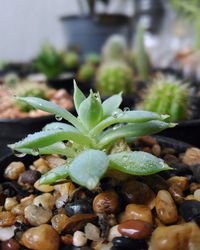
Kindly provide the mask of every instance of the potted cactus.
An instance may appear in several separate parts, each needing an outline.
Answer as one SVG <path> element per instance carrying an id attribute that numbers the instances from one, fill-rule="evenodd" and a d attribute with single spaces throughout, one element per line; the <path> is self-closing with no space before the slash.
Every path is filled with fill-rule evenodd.
<path id="1" fill-rule="evenodd" d="M 85 247 L 103 249 L 158 249 L 165 244 L 166 248 L 176 250 L 182 244 L 185 249 L 185 242 L 195 250 L 199 249 L 199 240 L 200 230 L 198 226 L 200 203 L 198 199 L 198 184 L 195 178 L 199 178 L 198 173 L 194 171 L 194 164 L 199 162 L 198 154 L 200 150 L 184 144 L 171 148 L 164 146 L 151 137 L 145 137 L 135 140 L 139 136 L 155 133 L 175 125 L 164 121 L 168 116 L 146 111 L 123 111 L 118 108 L 122 100 L 121 94 L 114 95 L 102 103 L 99 95 L 91 91 L 89 97 L 85 96 L 75 84 L 74 100 L 77 113 L 77 117 L 56 105 L 40 98 L 28 97 L 21 97 L 17 99 L 67 120 L 70 124 L 59 122 L 46 125 L 42 131 L 28 136 L 24 139 L 8 146 L 20 154 L 31 154 L 33 159 L 29 155 L 17 162 L 13 156 L 6 159 L 1 162 L 3 172 L 1 176 L 2 190 L 2 211 L 0 211 L 1 224 L 0 229 L 1 248 L 12 245 L 19 248 L 58 250 L 74 247 Z M 193 184 L 189 182 L 188 173 L 193 176 Z M 147 146 L 150 153 L 144 152 Z M 174 192 L 180 189 L 179 196 Z M 185 166 L 177 168 L 177 161 L 180 166 Z M 40 155 L 39 159 L 33 157 Z M 190 196 L 195 197 L 190 200 Z"/>
<path id="2" fill-rule="evenodd" d="M 77 71 L 80 61 L 79 63 L 79 56 L 77 52 L 75 51 L 67 51 L 66 56 L 65 54 L 64 62 L 66 66 L 68 71 L 74 73 Z"/>

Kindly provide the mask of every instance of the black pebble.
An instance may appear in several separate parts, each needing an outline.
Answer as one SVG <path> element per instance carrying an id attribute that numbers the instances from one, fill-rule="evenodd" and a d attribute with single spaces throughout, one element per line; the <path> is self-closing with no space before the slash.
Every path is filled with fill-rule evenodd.
<path id="1" fill-rule="evenodd" d="M 67 215 L 70 216 L 74 215 L 75 214 L 84 214 L 93 213 L 91 204 L 86 200 L 79 200 L 75 201 L 71 203 L 67 203 L 65 206 L 65 210 Z"/>
<path id="2" fill-rule="evenodd" d="M 112 240 L 113 246 L 112 250 L 129 249 L 140 250 L 144 250 L 148 249 L 148 246 L 145 240 L 136 240 L 124 237 L 116 237 Z"/>
<path id="3" fill-rule="evenodd" d="M 200 225 L 200 201 L 194 200 L 186 200 L 180 205 L 179 210 L 181 215 L 186 222 L 193 220 L 199 225 Z"/>

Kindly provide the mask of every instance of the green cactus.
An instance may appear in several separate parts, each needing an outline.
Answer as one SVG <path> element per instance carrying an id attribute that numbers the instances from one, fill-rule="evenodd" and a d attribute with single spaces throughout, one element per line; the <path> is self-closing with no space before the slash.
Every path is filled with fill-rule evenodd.
<path id="1" fill-rule="evenodd" d="M 82 65 L 79 70 L 78 74 L 78 78 L 79 80 L 84 82 L 91 81 L 93 78 L 95 74 L 95 68 L 92 64 L 86 63 Z"/>
<path id="2" fill-rule="evenodd" d="M 139 26 L 136 33 L 135 45 L 134 48 L 133 53 L 130 54 L 132 60 L 132 64 L 136 70 L 139 78 L 142 80 L 146 80 L 149 78 L 150 70 L 150 64 L 148 56 L 145 48 L 144 41 L 144 28 L 141 26 Z"/>
<path id="3" fill-rule="evenodd" d="M 73 69 L 77 67 L 79 63 L 79 57 L 77 52 L 73 51 L 69 51 L 65 56 L 65 65 L 66 65 L 68 69 Z"/>
<path id="4" fill-rule="evenodd" d="M 46 75 L 47 79 L 50 80 L 57 78 L 63 71 L 64 70 L 63 53 L 58 51 L 50 45 L 46 44 L 47 45 L 43 45 L 37 57 L 34 62 L 35 68 L 41 72 Z"/>
<path id="5" fill-rule="evenodd" d="M 100 63 L 101 59 L 100 55 L 96 53 L 92 52 L 93 53 L 90 53 L 86 55 L 86 60 L 85 58 L 86 63 L 92 64 L 92 65 L 96 66 Z"/>
<path id="6" fill-rule="evenodd" d="M 15 86 L 19 80 L 19 78 L 17 74 L 15 73 L 10 73 L 6 74 L 3 80 L 5 86 L 9 88 L 11 88 L 15 87 Z"/>
<path id="7" fill-rule="evenodd" d="M 160 114 L 167 114 L 170 116 L 167 121 L 174 122 L 181 121 L 189 118 L 189 88 L 187 84 L 184 84 L 176 80 L 168 78 L 166 79 L 159 78 L 161 79 L 154 80 L 156 81 L 148 88 L 144 97 L 144 101 L 138 106 L 141 108 L 148 111 L 156 112 Z"/>
<path id="8" fill-rule="evenodd" d="M 34 82 L 29 82 L 25 81 L 27 82 L 19 82 L 16 87 L 15 92 L 17 96 L 24 97 L 32 96 L 45 99 L 49 99 L 48 98 L 47 94 L 48 88 L 45 84 Z M 18 100 L 17 99 L 16 104 L 20 110 L 24 112 L 28 112 L 32 110 L 34 108 L 28 104 Z"/>
<path id="9" fill-rule="evenodd" d="M 113 35 L 108 39 L 102 49 L 102 52 L 103 58 L 105 61 L 122 60 L 127 60 L 128 53 L 128 49 L 127 44 L 125 40 L 122 36 L 117 35 Z"/>
<path id="10" fill-rule="evenodd" d="M 103 95 L 107 96 L 118 93 L 121 91 L 124 93 L 130 93 L 133 89 L 133 74 L 131 69 L 126 63 L 122 62 L 108 62 L 103 64 L 102 64 L 98 72 L 96 82 L 96 87 L 99 92 Z"/>

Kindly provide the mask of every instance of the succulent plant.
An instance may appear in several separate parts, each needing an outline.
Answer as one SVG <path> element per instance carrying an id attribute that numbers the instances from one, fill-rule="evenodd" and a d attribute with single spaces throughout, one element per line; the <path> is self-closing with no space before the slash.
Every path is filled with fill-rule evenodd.
<path id="1" fill-rule="evenodd" d="M 150 111 L 159 113 L 160 114 L 164 113 L 169 115 L 168 121 L 175 122 L 187 119 L 189 116 L 189 90 L 188 85 L 178 81 L 174 79 L 166 78 L 167 79 L 162 78 L 158 78 L 153 84 L 149 86 L 144 97 L 144 101 L 139 105 L 142 109 Z"/>
<path id="2" fill-rule="evenodd" d="M 43 46 L 42 47 L 34 63 L 36 69 L 43 73 L 47 78 L 49 80 L 55 79 L 56 78 L 62 73 L 64 69 L 63 54 L 62 52 L 58 52 L 56 49 L 51 46 L 47 44 Z"/>
<path id="3" fill-rule="evenodd" d="M 142 26 L 138 26 L 136 34 L 134 49 L 132 54 L 131 55 L 132 58 L 131 59 L 133 67 L 135 68 L 138 75 L 139 79 L 143 80 L 147 80 L 149 77 L 150 69 L 150 65 L 149 58 L 146 51 L 144 41 L 144 29 Z"/>
<path id="4" fill-rule="evenodd" d="M 133 90 L 133 74 L 131 69 L 126 63 L 122 62 L 108 62 L 106 63 L 102 63 L 102 64 L 99 69 L 97 74 L 96 85 L 97 90 L 102 94 L 102 95 L 107 96 L 118 93 L 122 90 L 124 94 L 129 93 Z"/>
<path id="5" fill-rule="evenodd" d="M 121 94 L 114 95 L 106 100 L 102 103 L 99 94 L 95 93 L 91 90 L 87 98 L 74 83 L 74 101 L 76 110 L 78 114 L 77 117 L 55 104 L 39 98 L 31 97 L 17 97 L 18 100 L 23 101 L 36 108 L 54 114 L 57 118 L 67 120 L 71 125 L 61 122 L 51 123 L 45 126 L 42 131 L 29 135 L 24 139 L 9 146 L 12 150 L 33 155 L 46 154 L 59 154 L 66 157 L 66 163 L 51 170 L 42 176 L 40 180 L 40 184 L 51 184 L 64 179 L 69 178 L 76 183 L 91 190 L 96 188 L 101 178 L 105 175 L 107 171 L 112 169 L 132 175 L 147 175 L 170 169 L 164 161 L 148 153 L 140 151 L 123 151 L 116 153 L 110 153 L 113 146 L 120 139 L 130 137 L 137 137 L 158 132 L 175 125 L 164 121 L 167 116 L 145 111 L 131 111 L 125 110 L 124 112 L 118 108 L 122 101 Z"/>
<path id="6" fill-rule="evenodd" d="M 114 35 L 109 38 L 108 39 L 104 45 L 102 49 L 102 54 L 103 58 L 105 61 L 122 60 L 126 60 L 128 55 L 128 49 L 127 44 L 124 37 L 119 35 Z"/>
<path id="7" fill-rule="evenodd" d="M 93 76 L 94 77 L 96 69 L 95 66 L 91 65 L 93 64 L 86 63 L 84 64 L 80 67 L 80 68 L 78 72 L 78 79 L 81 81 L 86 82 L 92 80 Z"/>
<path id="8" fill-rule="evenodd" d="M 99 54 L 92 52 L 94 53 L 90 53 L 86 55 L 86 60 L 85 58 L 86 63 L 92 64 L 92 65 L 96 66 L 100 63 L 101 59 L 101 56 Z"/>
<path id="9" fill-rule="evenodd" d="M 65 56 L 65 65 L 66 65 L 68 69 L 73 69 L 77 67 L 79 63 L 79 57 L 77 52 L 73 51 L 69 51 Z"/>
<path id="10" fill-rule="evenodd" d="M 31 96 L 46 99 L 48 99 L 47 93 L 47 89 L 48 89 L 46 85 L 41 83 L 25 81 L 26 82 L 20 82 L 16 85 L 15 92 L 17 96 L 22 97 L 26 97 Z M 24 112 L 28 112 L 33 109 L 34 109 L 32 106 L 22 101 L 18 100 L 16 100 L 16 104 L 20 110 Z"/>
<path id="11" fill-rule="evenodd" d="M 5 86 L 13 88 L 11 87 L 16 87 L 14 86 L 18 83 L 16 82 L 19 82 L 19 78 L 17 74 L 15 73 L 10 73 L 6 74 L 4 78 L 4 82 Z"/>

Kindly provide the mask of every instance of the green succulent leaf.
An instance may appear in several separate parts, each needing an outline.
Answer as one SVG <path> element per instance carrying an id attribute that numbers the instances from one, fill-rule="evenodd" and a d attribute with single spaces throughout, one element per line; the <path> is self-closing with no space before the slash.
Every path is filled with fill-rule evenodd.
<path id="1" fill-rule="evenodd" d="M 39 132 L 29 135 L 24 139 L 14 144 L 9 145 L 10 148 L 16 150 L 24 148 L 32 148 L 37 149 L 43 147 L 45 147 L 60 141 L 71 140 L 77 143 L 78 144 L 84 145 L 88 145 L 88 146 L 92 143 L 90 139 L 82 134 L 76 129 L 72 127 L 67 130 L 69 131 L 65 131 L 58 129 L 51 130 L 47 131 L 43 131 Z"/>
<path id="2" fill-rule="evenodd" d="M 110 143 L 120 138 L 133 137 L 137 137 L 157 133 L 165 129 L 175 126 L 175 124 L 163 122 L 164 121 L 154 120 L 156 121 L 152 121 L 141 123 L 137 123 L 133 124 L 123 125 L 122 126 L 117 128 L 113 127 L 113 128 L 106 130 L 108 131 L 103 132 L 99 138 L 99 146 L 100 148 L 104 148 L 106 146 Z"/>
<path id="3" fill-rule="evenodd" d="M 81 154 L 74 159 L 70 165 L 69 170 L 69 174 L 71 178 L 74 182 L 91 190 L 95 188 L 98 184 L 102 176 L 104 175 L 108 168 L 108 165 L 109 161 L 107 156 L 103 151 L 90 149 L 81 153 Z"/>
<path id="4" fill-rule="evenodd" d="M 62 180 L 68 176 L 68 169 L 69 169 L 68 165 L 61 165 L 63 166 L 59 166 L 51 170 L 45 174 L 43 175 L 42 176 L 39 181 L 40 181 L 40 184 L 51 184 L 56 182 L 60 180 Z"/>
<path id="5" fill-rule="evenodd" d="M 95 136 L 102 132 L 104 129 L 112 125 L 119 123 L 141 123 L 153 120 L 163 120 L 167 118 L 169 116 L 167 115 L 162 115 L 155 113 L 147 111 L 127 111 L 119 113 L 119 115 L 115 117 L 114 116 L 110 117 L 107 118 L 100 122 L 96 127 L 91 130 L 90 135 Z"/>
<path id="6" fill-rule="evenodd" d="M 54 122 L 50 123 L 46 125 L 43 127 L 43 131 L 55 130 L 59 130 L 58 129 L 65 131 L 72 130 L 76 129 L 74 127 L 68 124 L 60 122 Z"/>
<path id="7" fill-rule="evenodd" d="M 171 170 L 171 168 L 161 159 L 156 157 L 151 154 L 144 152 L 139 151 L 136 151 L 132 152 L 125 152 L 117 153 L 109 155 L 110 165 L 110 167 L 119 170 L 119 171 L 133 175 L 143 176 L 157 173 L 161 171 L 167 170 Z"/>
<path id="8" fill-rule="evenodd" d="M 88 130 L 92 128 L 101 121 L 103 114 L 103 110 L 102 105 L 98 97 L 97 97 L 92 91 L 87 99 L 86 99 L 80 104 L 79 109 L 79 116 L 78 116 L 81 121 L 85 126 Z"/>
<path id="9" fill-rule="evenodd" d="M 121 93 L 114 95 L 105 100 L 102 104 L 103 110 L 103 117 L 105 118 L 112 115 L 113 112 L 118 108 L 119 108 L 120 105 L 122 101 L 122 93 Z"/>
<path id="10" fill-rule="evenodd" d="M 42 110 L 63 118 L 73 125 L 78 129 L 82 131 L 84 130 L 84 129 L 83 125 L 79 122 L 77 118 L 74 116 L 68 111 L 53 103 L 36 97 L 17 97 L 17 100 L 20 100 L 25 102 L 32 106 L 36 109 Z"/>
<path id="11" fill-rule="evenodd" d="M 86 98 L 84 94 L 82 92 L 78 87 L 75 80 L 74 81 L 74 96 L 73 94 L 74 103 L 77 113 L 79 112 L 79 107 L 80 105 Z"/>

